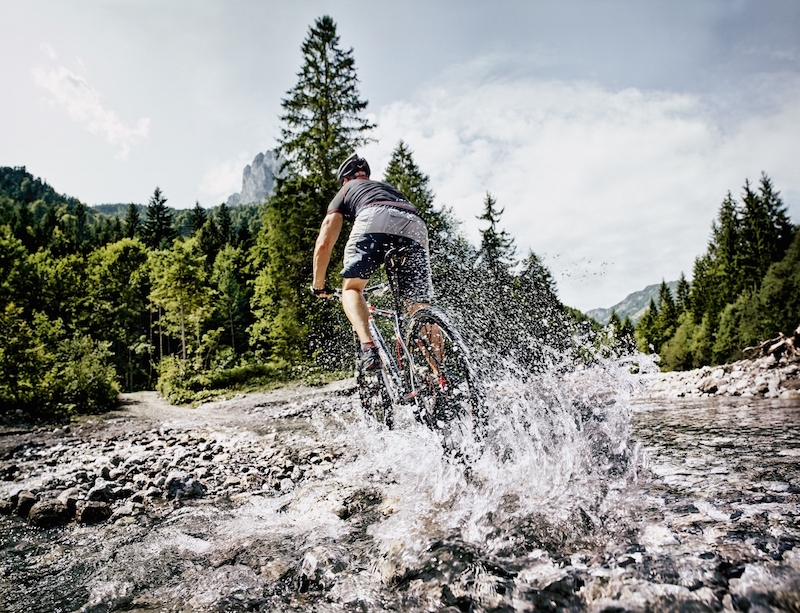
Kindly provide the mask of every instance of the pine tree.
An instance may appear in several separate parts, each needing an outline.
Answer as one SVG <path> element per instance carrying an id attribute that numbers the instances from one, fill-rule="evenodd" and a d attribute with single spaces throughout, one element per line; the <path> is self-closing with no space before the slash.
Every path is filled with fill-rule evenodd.
<path id="1" fill-rule="evenodd" d="M 513 240 L 505 230 L 499 230 L 498 225 L 504 209 L 497 210 L 495 199 L 488 191 L 484 200 L 484 213 L 476 218 L 489 222 L 489 226 L 484 230 L 480 230 L 481 242 L 479 253 L 481 259 L 498 281 L 512 266 L 515 253 L 515 248 Z"/>
<path id="2" fill-rule="evenodd" d="M 156 187 L 147 207 L 146 218 L 142 234 L 145 244 L 154 249 L 161 249 L 170 247 L 173 240 L 178 236 L 172 224 L 172 216 L 170 211 L 166 206 L 167 199 L 163 197 L 160 187 Z"/>
<path id="3" fill-rule="evenodd" d="M 229 209 L 225 203 L 222 203 L 217 210 L 216 217 L 218 231 L 220 239 L 222 245 L 231 244 L 234 242 L 234 231 L 233 224 Z"/>
<path id="4" fill-rule="evenodd" d="M 359 98 L 352 50 L 341 51 L 335 23 L 326 15 L 315 22 L 302 46 L 304 61 L 297 83 L 282 103 L 285 112 L 279 150 L 288 160 L 289 177 L 279 180 L 275 195 L 270 199 L 255 246 L 253 266 L 260 271 L 253 284 L 252 311 L 257 319 L 251 329 L 251 341 L 257 349 L 287 359 L 308 357 L 325 347 L 324 356 L 346 356 L 349 352 L 349 333 L 342 329 L 342 321 L 307 291 L 311 276 L 311 258 L 316 237 L 328 204 L 338 189 L 334 173 L 340 162 L 367 140 L 366 133 L 374 126 L 360 116 L 367 103 Z M 333 275 L 342 254 L 341 240 L 332 256 L 330 270 Z"/>
<path id="5" fill-rule="evenodd" d="M 316 20 L 302 46 L 303 64 L 298 76 L 298 82 L 281 103 L 285 113 L 281 118 L 284 123 L 278 149 L 287 159 L 290 169 L 296 174 L 329 179 L 338 166 L 354 149 L 368 140 L 365 134 L 375 126 L 361 116 L 368 102 L 360 99 L 352 48 L 346 51 L 341 49 L 335 23 L 328 15 Z"/>
<path id="6" fill-rule="evenodd" d="M 192 237 L 202 228 L 207 218 L 206 210 L 200 206 L 199 201 L 197 201 L 191 212 L 189 220 L 189 224 Z"/>
<path id="7" fill-rule="evenodd" d="M 385 172 L 384 180 L 399 190 L 419 210 L 426 222 L 430 223 L 429 217 L 433 212 L 433 194 L 428 186 L 429 177 L 421 171 L 413 159 L 413 153 L 401 139 L 394 150 Z"/>
<path id="8" fill-rule="evenodd" d="M 679 313 L 691 310 L 691 286 L 688 281 L 687 281 L 683 272 L 681 273 L 676 290 L 677 298 L 676 307 Z"/>
<path id="9" fill-rule="evenodd" d="M 772 182 L 766 174 L 762 172 L 759 189 L 759 195 L 762 202 L 767 211 L 773 227 L 774 239 L 771 243 L 773 247 L 770 258 L 772 262 L 779 262 L 785 255 L 794 240 L 795 229 L 788 216 L 779 192 L 773 190 Z"/>
<path id="10" fill-rule="evenodd" d="M 128 238 L 135 238 L 140 235 L 141 227 L 141 223 L 138 208 L 135 204 L 130 203 L 127 208 L 125 220 L 125 236 Z"/>

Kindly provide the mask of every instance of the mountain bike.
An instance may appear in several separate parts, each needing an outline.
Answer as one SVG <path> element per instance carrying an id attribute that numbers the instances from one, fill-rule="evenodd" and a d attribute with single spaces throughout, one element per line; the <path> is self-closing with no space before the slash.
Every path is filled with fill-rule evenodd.
<path id="1" fill-rule="evenodd" d="M 483 409 L 483 390 L 470 348 L 456 325 L 446 311 L 435 306 L 423 306 L 407 317 L 401 300 L 397 293 L 397 267 L 403 256 L 403 252 L 401 248 L 394 253 L 387 253 L 385 267 L 389 281 L 364 289 L 370 315 L 369 328 L 381 360 L 380 368 L 356 373 L 361 404 L 365 411 L 389 428 L 393 428 L 395 411 L 411 408 L 416 419 L 432 429 L 441 432 L 449 442 L 452 437 L 454 424 L 470 416 L 476 425 L 482 423 Z M 391 293 L 394 300 L 394 309 L 379 308 L 371 304 L 369 300 Z M 356 337 L 356 352 L 360 345 Z"/>

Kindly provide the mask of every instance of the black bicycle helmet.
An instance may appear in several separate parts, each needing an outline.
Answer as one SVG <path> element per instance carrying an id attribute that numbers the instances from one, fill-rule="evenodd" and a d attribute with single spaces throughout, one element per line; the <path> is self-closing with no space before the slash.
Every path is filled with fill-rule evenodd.
<path id="1" fill-rule="evenodd" d="M 365 173 L 368 178 L 370 175 L 370 168 L 367 162 L 364 158 L 360 158 L 357 153 L 354 153 L 342 163 L 338 169 L 337 174 L 337 179 L 339 186 L 343 185 L 345 179 L 350 179 L 355 177 L 361 172 Z"/>

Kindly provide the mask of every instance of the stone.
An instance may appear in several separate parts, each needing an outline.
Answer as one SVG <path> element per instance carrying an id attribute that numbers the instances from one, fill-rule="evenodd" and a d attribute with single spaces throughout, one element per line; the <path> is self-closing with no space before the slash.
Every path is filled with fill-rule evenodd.
<path id="1" fill-rule="evenodd" d="M 101 522 L 110 518 L 112 514 L 111 508 L 106 502 L 90 501 L 78 506 L 75 519 L 78 523 L 87 525 Z"/>
<path id="2" fill-rule="evenodd" d="M 14 503 L 9 500 L 0 500 L 0 515 L 8 515 L 12 514 L 15 507 Z"/>
<path id="3" fill-rule="evenodd" d="M 91 501 L 110 502 L 114 497 L 114 484 L 101 478 L 97 478 L 94 485 L 87 494 L 87 500 Z"/>
<path id="4" fill-rule="evenodd" d="M 50 499 L 37 502 L 32 506 L 28 514 L 28 522 L 32 525 L 44 528 L 48 528 L 66 523 L 71 519 L 71 515 L 66 504 L 58 499 Z"/>
<path id="5" fill-rule="evenodd" d="M 58 497 L 58 500 L 64 503 L 70 513 L 74 515 L 77 506 L 77 502 L 80 500 L 82 493 L 80 489 L 76 488 L 69 488 L 61 493 Z"/>
<path id="6" fill-rule="evenodd" d="M 22 518 L 27 517 L 30 510 L 36 501 L 36 496 L 29 491 L 23 490 L 18 493 L 16 502 L 15 513 Z"/>
<path id="7" fill-rule="evenodd" d="M 141 514 L 144 510 L 144 506 L 142 504 L 131 501 L 128 501 L 123 505 L 115 510 L 111 515 L 112 520 L 119 517 L 128 516 L 133 516 Z"/>
<path id="8" fill-rule="evenodd" d="M 183 471 L 173 471 L 168 476 L 164 485 L 166 492 L 167 498 L 174 498 L 178 499 L 202 497 L 205 493 L 205 488 L 202 484 L 187 473 Z"/>
<path id="9" fill-rule="evenodd" d="M 698 385 L 699 390 L 704 393 L 711 394 L 717 391 L 719 385 L 719 381 L 712 377 L 708 377 L 701 380 Z"/>

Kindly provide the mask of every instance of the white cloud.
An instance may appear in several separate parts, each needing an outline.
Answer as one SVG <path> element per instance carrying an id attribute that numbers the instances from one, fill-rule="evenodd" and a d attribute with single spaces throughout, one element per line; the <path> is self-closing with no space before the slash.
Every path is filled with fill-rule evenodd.
<path id="1" fill-rule="evenodd" d="M 234 160 L 228 160 L 215 164 L 204 176 L 199 186 L 201 193 L 209 196 L 209 200 L 215 205 L 225 200 L 232 194 L 241 190 L 242 186 L 242 175 L 244 167 L 252 161 L 252 155 L 248 152 L 243 152 Z"/>
<path id="2" fill-rule="evenodd" d="M 765 169 L 784 194 L 800 189 L 800 179 L 792 166 L 800 153 L 800 142 L 795 138 L 800 128 L 800 82 L 796 79 L 772 100 L 772 109 L 728 125 L 698 96 L 630 89 L 612 91 L 590 83 L 547 82 L 526 80 L 447 84 L 412 101 L 400 101 L 381 108 L 375 117 L 379 142 L 363 149 L 379 175 L 399 138 L 409 143 L 422 170 L 430 175 L 438 203 L 452 205 L 470 237 L 476 241 L 483 196 L 488 189 L 505 209 L 502 224 L 515 238 L 522 253 L 529 248 L 544 256 L 557 280 L 560 297 L 568 304 L 583 309 L 610 305 L 648 284 L 677 278 L 682 270 L 690 277 L 694 257 L 704 251 L 712 220 L 728 188 L 736 194 L 747 176 L 754 182 Z"/>
<path id="3" fill-rule="evenodd" d="M 120 120 L 116 113 L 103 107 L 98 92 L 88 84 L 87 80 L 62 66 L 55 70 L 49 70 L 39 67 L 32 69 L 36 83 L 50 93 L 56 102 L 65 108 L 73 120 L 84 124 L 91 133 L 104 135 L 107 142 L 120 147 L 116 157 L 120 159 L 126 159 L 131 147 L 148 136 L 150 118 L 140 118 L 133 127 Z"/>

